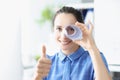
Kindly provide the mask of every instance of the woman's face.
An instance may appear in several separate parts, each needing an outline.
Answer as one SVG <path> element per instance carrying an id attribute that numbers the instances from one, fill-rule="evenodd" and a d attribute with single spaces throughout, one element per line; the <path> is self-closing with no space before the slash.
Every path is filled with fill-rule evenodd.
<path id="1" fill-rule="evenodd" d="M 72 14 L 68 13 L 61 13 L 57 15 L 54 22 L 54 27 L 55 39 L 57 43 L 65 54 L 69 54 L 73 52 L 77 49 L 78 49 L 79 45 L 78 45 L 74 43 L 73 42 L 73 41 L 66 37 L 63 33 L 63 31 L 65 27 L 66 26 L 75 24 L 75 23 L 77 20 L 76 19 Z"/>

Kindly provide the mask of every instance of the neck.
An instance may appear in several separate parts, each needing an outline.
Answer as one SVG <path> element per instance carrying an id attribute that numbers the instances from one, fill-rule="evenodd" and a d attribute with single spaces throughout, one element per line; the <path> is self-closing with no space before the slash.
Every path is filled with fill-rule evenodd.
<path id="1" fill-rule="evenodd" d="M 78 49 L 79 49 L 80 46 L 77 46 L 73 48 L 68 50 L 69 49 L 65 50 L 62 50 L 63 53 L 68 56 L 69 55 L 73 53 Z"/>

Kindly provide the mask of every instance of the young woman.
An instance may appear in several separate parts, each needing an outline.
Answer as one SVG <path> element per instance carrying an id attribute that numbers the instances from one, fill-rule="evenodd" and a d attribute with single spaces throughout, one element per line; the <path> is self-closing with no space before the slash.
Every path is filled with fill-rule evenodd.
<path id="1" fill-rule="evenodd" d="M 90 25 L 89 30 L 84 23 L 82 18 L 82 14 L 77 10 L 71 7 L 65 7 L 65 6 L 56 12 L 56 13 L 53 20 L 54 30 L 55 35 L 55 39 L 58 44 L 60 48 L 60 51 L 53 56 L 46 56 L 46 49 L 44 45 L 42 48 L 42 55 L 39 61 L 38 62 L 33 80 L 112 80 L 110 75 L 109 72 L 108 65 L 104 56 L 103 53 L 100 52 L 95 43 L 94 39 L 92 35 L 93 27 L 93 25 L 89 22 Z M 74 25 L 78 27 L 82 32 L 82 39 L 78 40 L 72 40 L 67 37 L 64 33 L 64 28 L 69 25 Z"/>

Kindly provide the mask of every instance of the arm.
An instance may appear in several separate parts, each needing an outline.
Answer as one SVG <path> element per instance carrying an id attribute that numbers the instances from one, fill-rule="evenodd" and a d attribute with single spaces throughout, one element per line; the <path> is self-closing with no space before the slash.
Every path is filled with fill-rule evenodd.
<path id="1" fill-rule="evenodd" d="M 78 22 L 77 21 L 75 25 L 77 26 L 82 30 L 83 36 L 82 40 L 76 40 L 75 43 L 76 43 L 88 50 L 89 53 L 92 61 L 95 73 L 96 77 L 95 76 L 95 80 L 112 80 L 110 75 L 109 74 L 107 69 L 103 61 L 99 51 L 95 43 L 94 39 L 92 35 L 93 27 L 93 26 L 90 22 L 90 28 L 89 29 L 83 24 Z"/>
<path id="2" fill-rule="evenodd" d="M 32 80 L 43 80 L 43 78 L 47 76 L 50 70 L 51 64 L 51 60 L 49 60 L 46 56 L 46 47 L 44 46 L 42 46 L 42 55 L 40 59 L 38 60 L 35 73 Z"/>
<path id="3" fill-rule="evenodd" d="M 97 48 L 98 47 L 92 47 L 87 51 L 89 51 L 92 61 L 95 72 L 96 77 L 95 80 L 112 80 L 110 75 L 109 74 L 109 73 L 103 61 L 99 51 Z"/>

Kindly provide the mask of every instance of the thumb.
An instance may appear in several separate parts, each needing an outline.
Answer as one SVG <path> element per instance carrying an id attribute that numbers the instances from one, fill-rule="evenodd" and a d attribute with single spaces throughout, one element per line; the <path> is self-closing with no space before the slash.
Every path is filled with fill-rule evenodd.
<path id="1" fill-rule="evenodd" d="M 44 58 L 46 58 L 46 49 L 45 45 L 42 45 L 42 53 L 41 57 Z"/>

